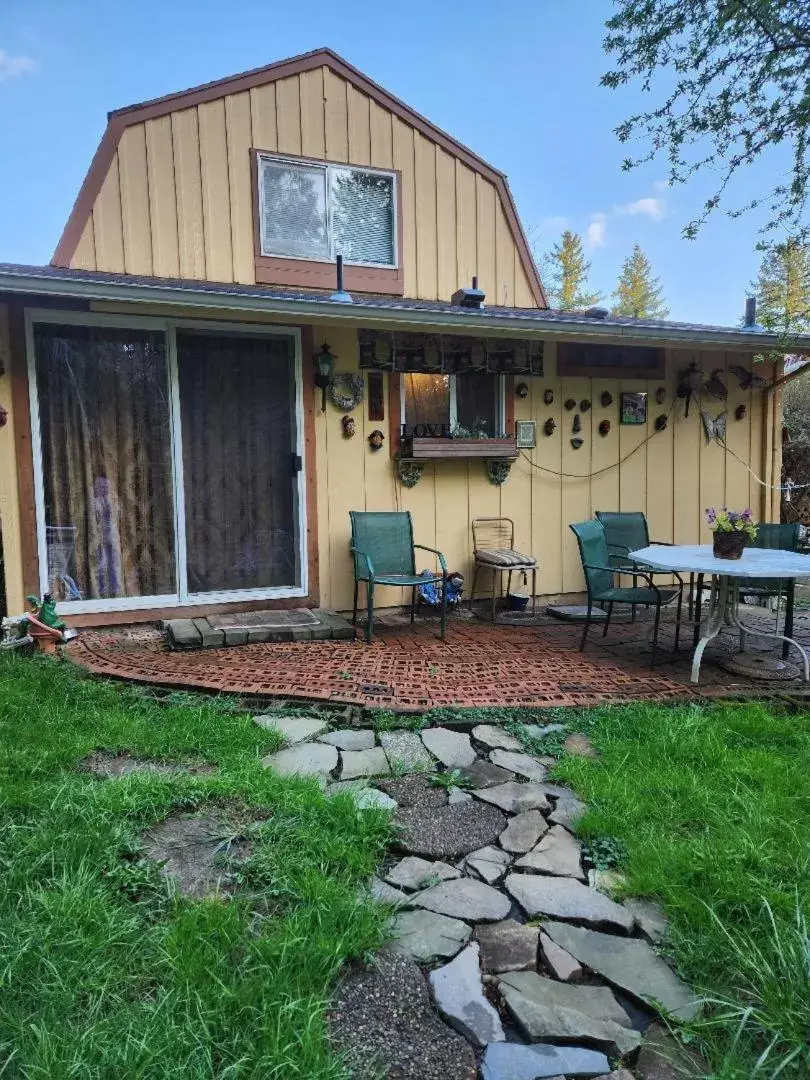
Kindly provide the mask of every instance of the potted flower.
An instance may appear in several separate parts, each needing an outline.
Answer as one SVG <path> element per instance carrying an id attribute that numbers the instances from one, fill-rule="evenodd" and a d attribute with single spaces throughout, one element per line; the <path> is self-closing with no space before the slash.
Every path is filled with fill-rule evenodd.
<path id="1" fill-rule="evenodd" d="M 717 558 L 736 560 L 741 558 L 746 542 L 755 540 L 758 530 L 757 523 L 753 521 L 751 508 L 740 511 L 730 511 L 724 507 L 722 509 L 708 508 L 706 514 L 708 524 L 713 533 L 713 554 Z"/>

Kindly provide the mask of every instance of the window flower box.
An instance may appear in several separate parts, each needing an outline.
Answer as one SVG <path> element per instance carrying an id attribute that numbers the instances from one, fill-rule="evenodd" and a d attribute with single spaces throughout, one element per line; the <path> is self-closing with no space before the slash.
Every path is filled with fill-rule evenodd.
<path id="1" fill-rule="evenodd" d="M 403 455 L 415 461 L 462 459 L 503 459 L 512 460 L 517 457 L 517 446 L 515 437 L 493 438 L 460 438 L 438 437 L 414 437 L 405 440 L 403 444 Z"/>

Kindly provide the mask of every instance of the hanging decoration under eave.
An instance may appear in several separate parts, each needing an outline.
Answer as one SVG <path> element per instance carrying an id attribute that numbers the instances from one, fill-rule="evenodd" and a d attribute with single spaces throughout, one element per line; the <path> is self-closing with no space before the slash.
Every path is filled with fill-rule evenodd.
<path id="1" fill-rule="evenodd" d="M 433 374 L 483 374 L 537 376 L 543 375 L 543 342 L 536 340 L 501 338 L 483 338 L 466 335 L 452 335 L 360 329 L 359 334 L 360 368 L 393 372 Z"/>

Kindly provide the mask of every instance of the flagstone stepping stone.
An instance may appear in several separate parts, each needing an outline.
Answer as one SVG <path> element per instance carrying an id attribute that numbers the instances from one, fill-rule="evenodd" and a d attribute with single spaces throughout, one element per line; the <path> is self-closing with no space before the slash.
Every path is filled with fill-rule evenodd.
<path id="1" fill-rule="evenodd" d="M 587 810 L 587 806 L 577 798 L 565 797 L 558 799 L 555 809 L 549 816 L 549 820 L 554 824 L 561 825 L 570 831 L 575 831 L 579 822 Z"/>
<path id="2" fill-rule="evenodd" d="M 426 809 L 444 807 L 448 802 L 447 790 L 431 783 L 429 777 L 418 773 L 405 776 L 378 780 L 377 786 L 387 794 L 396 800 L 400 807 L 407 808 L 415 807 Z"/>
<path id="3" fill-rule="evenodd" d="M 429 979 L 435 1003 L 442 1017 L 456 1030 L 476 1046 L 482 1047 L 487 1044 L 505 1040 L 505 1034 L 498 1013 L 484 996 L 479 963 L 479 946 L 474 941 L 447 964 L 431 972 Z"/>
<path id="4" fill-rule="evenodd" d="M 549 735 L 554 733 L 566 731 L 566 725 L 559 723 L 553 723 L 545 725 L 522 725 L 522 730 L 528 737 L 540 740 Z"/>
<path id="5" fill-rule="evenodd" d="M 608 1074 L 604 1074 L 600 1077 L 596 1077 L 595 1080 L 635 1080 L 635 1078 L 629 1070 L 624 1068 L 620 1068 Z M 685 1080 L 682 1076 L 680 1080 Z"/>
<path id="6" fill-rule="evenodd" d="M 215 814 L 174 813 L 143 833 L 141 839 L 146 856 L 159 863 L 162 876 L 171 882 L 182 895 L 197 899 L 229 893 L 233 890 L 235 868 L 252 853 L 252 845 L 245 840 L 233 839 L 235 826 Z"/>
<path id="7" fill-rule="evenodd" d="M 663 909 L 653 901 L 632 897 L 628 897 L 623 900 L 624 907 L 633 914 L 640 930 L 651 942 L 658 943 L 667 936 L 669 921 Z"/>
<path id="8" fill-rule="evenodd" d="M 461 777 L 468 787 L 473 790 L 492 787 L 515 779 L 514 773 L 481 759 L 477 759 L 473 764 L 458 770 Z"/>
<path id="9" fill-rule="evenodd" d="M 338 751 L 336 747 L 327 744 L 312 742 L 305 742 L 280 751 L 262 759 L 262 765 L 266 768 L 270 768 L 282 775 L 315 775 L 324 783 L 327 774 L 331 773 L 338 765 Z"/>
<path id="10" fill-rule="evenodd" d="M 344 793 L 352 794 L 358 809 L 371 809 L 396 810 L 397 802 L 384 793 L 371 786 L 364 780 L 345 780 L 329 784 L 325 792 L 328 797 Z"/>
<path id="11" fill-rule="evenodd" d="M 348 780 L 362 777 L 383 776 L 388 775 L 390 771 L 387 758 L 382 747 L 375 747 L 370 749 L 355 751 L 344 751 L 341 755 L 341 779 Z"/>
<path id="12" fill-rule="evenodd" d="M 581 733 L 572 733 L 564 740 L 563 745 L 564 748 L 570 755 L 591 758 L 598 758 L 598 753 L 587 736 Z"/>
<path id="13" fill-rule="evenodd" d="M 528 971 L 515 971 L 504 974 L 499 981 L 498 988 L 510 1012 L 527 1038 L 596 1043 L 622 1056 L 636 1049 L 641 1041 L 641 1035 L 630 1027 L 630 1019 L 608 988 L 595 986 L 575 986 L 553 980 Z"/>
<path id="14" fill-rule="evenodd" d="M 543 835 L 548 829 L 548 825 L 542 814 L 537 810 L 526 810 L 511 818 L 506 828 L 499 838 L 500 845 L 507 851 L 514 853 L 528 852 L 537 842 L 539 837 Z"/>
<path id="15" fill-rule="evenodd" d="M 511 857 L 503 849 L 492 846 L 486 846 L 467 855 L 464 865 L 488 884 L 495 885 L 504 875 L 511 862 Z"/>
<path id="16" fill-rule="evenodd" d="M 448 806 L 454 806 L 471 802 L 473 796 L 468 792 L 456 786 L 452 786 L 448 791 Z"/>
<path id="17" fill-rule="evenodd" d="M 492 1043 L 486 1047 L 481 1064 L 481 1080 L 560 1080 L 595 1077 L 610 1068 L 607 1056 L 603 1052 L 576 1046 L 558 1046 L 547 1044 Z"/>
<path id="18" fill-rule="evenodd" d="M 433 859 L 456 859 L 489 844 L 493 844 L 506 825 L 506 817 L 495 807 L 474 800 L 460 805 L 400 807 L 395 814 L 394 821 L 398 834 L 394 842 L 397 848 L 407 853 Z"/>
<path id="19" fill-rule="evenodd" d="M 396 905 L 400 905 L 408 902 L 409 898 L 405 893 L 391 886 L 376 876 L 372 876 L 369 883 L 369 892 L 374 899 L 382 903 Z"/>
<path id="20" fill-rule="evenodd" d="M 375 736 L 373 731 L 361 729 L 339 729 L 319 736 L 318 741 L 333 745 L 342 750 L 360 751 L 370 749 L 375 746 Z"/>
<path id="21" fill-rule="evenodd" d="M 415 906 L 453 917 L 472 922 L 499 921 L 508 915 L 511 905 L 509 899 L 500 891 L 484 883 L 471 878 L 461 878 L 456 880 L 442 882 L 416 895 L 413 901 Z"/>
<path id="22" fill-rule="evenodd" d="M 534 970 L 537 965 L 539 929 L 518 923 L 515 919 L 508 919 L 498 922 L 476 926 L 475 937 L 480 946 L 480 960 L 482 969 L 490 974 L 525 969 Z"/>
<path id="23" fill-rule="evenodd" d="M 483 724 L 473 727 L 471 734 L 473 739 L 489 749 L 501 749 L 523 751 L 523 745 L 517 738 L 496 725 Z"/>
<path id="24" fill-rule="evenodd" d="M 642 1046 L 638 1056 L 635 1068 L 639 1080 L 685 1080 L 710 1074 L 708 1062 L 694 1050 L 687 1048 L 658 1023 L 653 1023 L 646 1029 Z"/>
<path id="25" fill-rule="evenodd" d="M 425 883 L 434 884 L 439 880 L 449 880 L 458 878 L 462 875 L 458 869 L 442 861 L 430 861 L 409 855 L 401 860 L 385 874 L 385 880 L 391 884 L 410 891 L 414 891 L 426 887 Z"/>
<path id="26" fill-rule="evenodd" d="M 397 768 L 408 771 L 419 770 L 432 770 L 435 766 L 434 759 L 424 746 L 421 739 L 417 733 L 409 730 L 397 730 L 379 733 L 379 740 L 392 769 Z"/>
<path id="27" fill-rule="evenodd" d="M 559 825 L 554 825 L 531 851 L 515 862 L 516 868 L 523 870 L 530 870 L 545 874 L 575 878 L 584 881 L 585 877 L 581 863 L 581 845 L 566 829 Z"/>
<path id="28" fill-rule="evenodd" d="M 529 754 L 500 749 L 496 749 L 490 752 L 489 758 L 492 763 L 535 782 L 540 782 L 544 780 L 548 769 Z"/>
<path id="29" fill-rule="evenodd" d="M 542 928 L 549 937 L 579 961 L 617 987 L 656 1009 L 658 1003 L 679 1019 L 690 1020 L 698 1014 L 700 1007 L 693 992 L 653 950 L 646 941 L 636 938 L 619 937 L 552 921 L 543 924 Z M 595 896 L 602 895 L 589 890 Z"/>
<path id="30" fill-rule="evenodd" d="M 510 813 L 519 813 L 529 809 L 550 810 L 551 806 L 541 786 L 533 783 L 519 783 L 515 781 L 509 781 L 498 786 L 474 791 L 477 798 L 493 804 Z"/>
<path id="31" fill-rule="evenodd" d="M 367 969 L 355 969 L 340 983 L 327 1019 L 330 1040 L 335 1052 L 344 1054 L 351 1074 L 355 1076 L 384 1076 L 391 1080 L 476 1080 L 476 1063 L 473 1048 L 464 1037 L 455 1032 L 435 1014 L 425 979 L 416 964 L 392 951 L 385 951 L 377 957 L 373 966 Z"/>
<path id="32" fill-rule="evenodd" d="M 564 982 L 577 982 L 583 977 L 584 973 L 582 966 L 571 955 L 558 945 L 544 932 L 540 932 L 540 952 L 545 963 L 555 978 Z"/>
<path id="33" fill-rule="evenodd" d="M 576 799 L 577 797 L 575 792 L 567 786 L 545 782 L 541 785 L 545 793 L 552 798 L 557 799 Z"/>
<path id="34" fill-rule="evenodd" d="M 457 768 L 472 765 L 476 758 L 476 753 L 467 734 L 453 731 L 444 727 L 427 728 L 420 734 L 424 745 L 432 755 L 448 768 Z"/>
<path id="35" fill-rule="evenodd" d="M 531 874 L 511 873 L 505 878 L 505 887 L 530 917 L 544 915 L 591 924 L 596 927 L 631 932 L 634 917 L 621 906 L 602 894 L 570 878 L 549 877 Z M 582 961 L 582 957 L 574 952 L 575 956 Z M 553 939 L 557 940 L 554 934 L 548 933 Z"/>
<path id="36" fill-rule="evenodd" d="M 621 871 L 610 869 L 601 870 L 592 868 L 588 870 L 587 879 L 588 884 L 591 888 L 596 889 L 608 895 L 613 895 L 623 888 L 626 884 L 626 877 Z"/>
<path id="37" fill-rule="evenodd" d="M 265 729 L 278 731 L 285 738 L 285 743 L 292 746 L 310 740 L 328 730 L 329 726 L 328 722 L 317 718 L 298 716 L 290 716 L 271 714 L 266 714 L 254 717 L 254 723 Z"/>
<path id="38" fill-rule="evenodd" d="M 397 953 L 419 963 L 429 963 L 439 959 L 447 959 L 455 956 L 469 940 L 472 932 L 470 927 L 463 921 L 422 909 L 404 912 L 395 916 L 392 922 L 392 929 L 394 936 L 392 947 Z"/>

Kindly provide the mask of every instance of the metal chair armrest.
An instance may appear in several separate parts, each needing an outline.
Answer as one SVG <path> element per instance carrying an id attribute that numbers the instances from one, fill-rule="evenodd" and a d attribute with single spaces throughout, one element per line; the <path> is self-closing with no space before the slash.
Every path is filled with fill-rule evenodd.
<path id="1" fill-rule="evenodd" d="M 358 555 L 365 559 L 369 578 L 370 581 L 374 582 L 374 570 L 372 561 L 369 555 L 360 549 L 350 545 L 350 552 L 353 554 Z M 355 573 L 356 571 L 356 563 L 355 565 Z"/>
<path id="2" fill-rule="evenodd" d="M 427 551 L 434 554 L 438 557 L 442 570 L 443 575 L 447 576 L 447 567 L 444 555 L 437 549 L 424 545 L 414 543 L 413 548 Z"/>
<path id="3" fill-rule="evenodd" d="M 654 583 L 651 574 L 645 572 L 634 567 L 632 571 L 632 576 L 643 578 L 656 593 L 660 595 L 660 591 Z M 605 566 L 594 564 L 583 564 L 583 569 L 592 569 L 606 571 L 614 574 L 618 571 L 616 567 Z"/>

